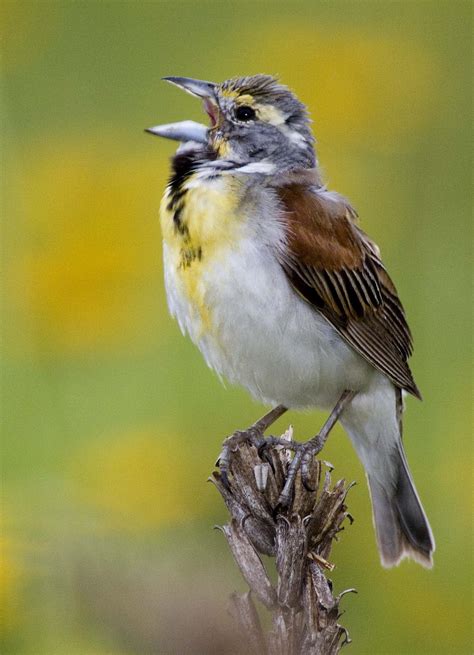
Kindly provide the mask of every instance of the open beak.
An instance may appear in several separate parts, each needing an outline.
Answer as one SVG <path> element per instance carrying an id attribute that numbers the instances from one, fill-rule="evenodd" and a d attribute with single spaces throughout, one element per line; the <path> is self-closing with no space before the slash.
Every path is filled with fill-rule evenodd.
<path id="1" fill-rule="evenodd" d="M 189 120 L 174 123 L 166 124 L 148 128 L 145 131 L 154 135 L 182 142 L 183 143 L 190 141 L 207 144 L 208 140 L 208 126 Z"/>
<path id="2" fill-rule="evenodd" d="M 211 82 L 182 77 L 165 77 L 164 80 L 169 82 L 182 89 L 194 96 L 202 99 L 204 108 L 210 119 L 210 130 L 218 125 L 219 112 L 215 92 L 216 85 Z M 174 123 L 147 128 L 146 131 L 155 135 L 183 142 L 192 141 L 203 143 L 208 143 L 208 134 L 209 128 L 199 123 L 192 121 L 183 121 Z"/>

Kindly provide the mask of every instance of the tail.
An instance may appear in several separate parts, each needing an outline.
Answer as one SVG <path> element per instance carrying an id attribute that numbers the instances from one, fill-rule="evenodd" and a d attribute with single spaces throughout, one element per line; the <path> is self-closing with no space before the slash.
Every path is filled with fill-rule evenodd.
<path id="1" fill-rule="evenodd" d="M 381 562 L 384 567 L 396 566 L 404 558 L 411 558 L 427 568 L 431 568 L 433 564 L 432 557 L 435 547 L 433 535 L 410 474 L 401 439 L 401 393 L 385 377 L 381 385 L 381 378 L 377 376 L 377 387 L 369 392 L 356 396 L 341 419 L 365 468 L 372 500 L 373 516 Z"/>
<path id="2" fill-rule="evenodd" d="M 380 481 L 380 475 L 374 476 L 367 472 L 368 482 L 372 500 L 374 524 L 376 530 L 378 546 L 383 567 L 393 567 L 406 557 L 411 558 L 427 568 L 431 568 L 433 564 L 432 557 L 435 548 L 433 535 L 410 474 L 401 442 L 393 455 L 390 465 L 394 483 L 386 484 Z"/>

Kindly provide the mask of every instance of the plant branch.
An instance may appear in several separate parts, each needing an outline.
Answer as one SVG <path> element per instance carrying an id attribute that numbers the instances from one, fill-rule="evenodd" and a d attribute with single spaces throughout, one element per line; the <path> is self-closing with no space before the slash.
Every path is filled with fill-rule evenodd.
<path id="1" fill-rule="evenodd" d="M 299 471 L 296 476 L 291 502 L 287 509 L 280 508 L 278 500 L 286 482 L 291 459 L 291 451 L 281 445 L 275 445 L 270 438 L 267 446 L 259 452 L 250 442 L 243 441 L 237 444 L 230 463 L 231 481 L 226 485 L 219 472 L 214 472 L 211 479 L 222 496 L 231 516 L 230 522 L 221 528 L 227 540 L 235 560 L 250 590 L 243 595 L 231 594 L 231 610 L 243 636 L 247 641 L 246 652 L 261 655 L 336 655 L 344 644 L 350 641 L 347 631 L 338 622 L 340 615 L 339 604 L 344 592 L 334 597 L 331 582 L 325 575 L 335 567 L 329 560 L 332 546 L 342 529 L 342 524 L 348 515 L 345 501 L 350 486 L 341 479 L 333 485 L 326 463 L 313 459 L 309 462 L 304 485 Z M 274 558 L 277 580 L 273 585 L 261 558 L 261 554 Z M 258 600 L 271 616 L 271 626 L 265 633 L 254 599 Z M 292 441 L 291 428 L 281 439 Z"/>

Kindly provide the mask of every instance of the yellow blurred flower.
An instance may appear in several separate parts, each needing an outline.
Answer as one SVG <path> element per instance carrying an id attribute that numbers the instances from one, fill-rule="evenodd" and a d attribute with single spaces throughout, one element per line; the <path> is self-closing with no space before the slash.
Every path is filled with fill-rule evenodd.
<path id="1" fill-rule="evenodd" d="M 11 202 L 18 214 L 14 247 L 6 269 L 7 287 L 17 319 L 12 339 L 20 348 L 74 353 L 97 348 L 107 349 L 130 338 L 149 339 L 147 325 L 156 307 L 154 300 L 162 292 L 159 226 L 156 217 L 160 192 L 166 173 L 157 169 L 157 160 L 117 151 L 112 143 L 96 142 L 90 137 L 82 143 L 62 141 L 37 152 L 24 169 L 16 168 L 10 190 Z"/>
<path id="2" fill-rule="evenodd" d="M 3 524 L 0 527 L 1 532 L 0 541 L 0 635 L 5 634 L 18 627 L 20 619 L 20 589 L 23 576 L 23 570 L 19 562 L 15 553 L 16 549 L 14 542 L 5 535 L 5 530 Z"/>
<path id="3" fill-rule="evenodd" d="M 389 150 L 397 146 L 404 137 L 415 132 L 426 121 L 434 115 L 437 95 L 437 63 L 433 55 L 417 42 L 402 38 L 399 33 L 379 32 L 373 27 L 367 31 L 339 26 L 336 32 L 313 25 L 309 22 L 266 24 L 264 31 L 260 24 L 255 28 L 258 32 L 239 38 L 243 43 L 258 43 L 259 72 L 277 73 L 283 82 L 294 88 L 303 101 L 310 106 L 315 124 L 315 131 L 320 140 L 362 146 L 372 149 Z M 292 44 L 292 56 L 288 56 L 288 49 L 281 44 Z M 254 70 L 255 61 L 247 61 L 247 69 Z"/>
<path id="4" fill-rule="evenodd" d="M 170 524 L 185 522 L 207 513 L 211 506 L 213 495 L 207 492 L 205 485 L 205 475 L 196 463 L 199 456 L 196 448 L 169 434 L 163 434 L 162 429 L 149 429 L 94 442 L 86 451 L 79 454 L 71 476 L 78 500 L 99 510 L 102 524 L 111 529 L 116 528 L 133 531 L 152 530 Z"/>

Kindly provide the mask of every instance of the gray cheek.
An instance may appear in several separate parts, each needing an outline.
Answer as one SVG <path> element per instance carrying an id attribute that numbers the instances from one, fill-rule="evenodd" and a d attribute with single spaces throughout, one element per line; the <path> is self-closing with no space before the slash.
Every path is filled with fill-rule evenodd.
<path id="1" fill-rule="evenodd" d="M 242 142 L 245 146 L 250 157 L 258 159 L 267 157 L 279 149 L 285 147 L 285 140 L 279 131 L 273 127 L 266 124 L 256 123 L 251 130 L 248 131 L 242 139 Z"/>

